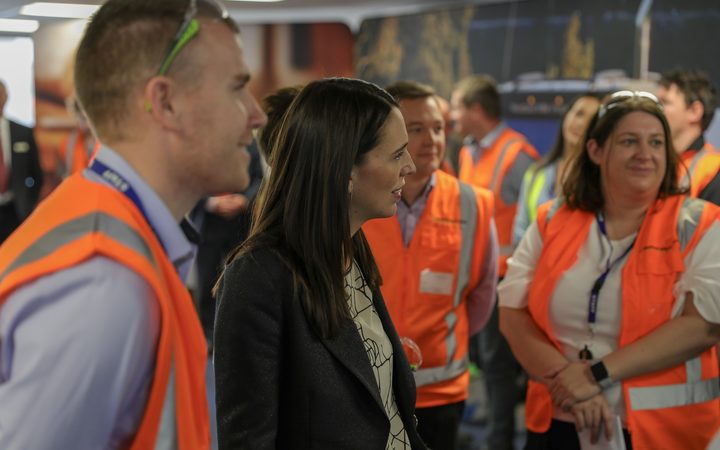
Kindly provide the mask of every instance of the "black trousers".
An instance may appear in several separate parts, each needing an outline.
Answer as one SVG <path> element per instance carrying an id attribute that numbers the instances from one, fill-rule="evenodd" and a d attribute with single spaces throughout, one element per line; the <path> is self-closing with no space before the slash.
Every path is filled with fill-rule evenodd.
<path id="1" fill-rule="evenodd" d="M 580 444 L 577 432 L 573 423 L 552 419 L 550 430 L 544 433 L 535 433 L 528 430 L 527 435 L 527 440 L 524 450 L 580 450 Z M 624 429 L 622 429 L 627 450 L 632 450 L 632 446 L 629 433 Z"/>
<path id="2" fill-rule="evenodd" d="M 418 424 L 417 429 L 419 434 L 428 447 L 433 450 L 455 450 L 459 425 L 464 411 L 465 401 L 426 408 L 417 408 L 415 414 L 418 420 Z"/>

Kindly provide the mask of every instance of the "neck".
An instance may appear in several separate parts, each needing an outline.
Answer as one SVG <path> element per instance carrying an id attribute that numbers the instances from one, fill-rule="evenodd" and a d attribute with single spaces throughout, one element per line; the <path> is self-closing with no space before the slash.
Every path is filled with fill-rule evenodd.
<path id="1" fill-rule="evenodd" d="M 418 176 L 418 174 L 410 175 L 405 177 L 405 185 L 402 190 L 402 200 L 409 206 L 414 204 L 419 198 L 429 182 L 432 176 L 432 172 L 431 174 Z"/>
<path id="2" fill-rule="evenodd" d="M 673 143 L 676 151 L 680 154 L 687 150 L 693 142 L 702 136 L 702 132 L 698 126 L 697 128 L 685 130 L 679 133 L 673 137 Z"/>
<path id="3" fill-rule="evenodd" d="M 158 196 L 169 209 L 175 220 L 179 223 L 185 215 L 200 199 L 202 195 L 194 191 L 189 183 L 182 183 L 174 172 L 174 166 L 167 161 L 158 161 L 159 157 L 150 156 L 160 154 L 146 151 L 149 148 L 158 148 L 157 146 L 141 144 L 136 142 L 126 143 L 119 143 L 107 144 L 124 158 L 128 163 Z"/>
<path id="4" fill-rule="evenodd" d="M 622 239 L 636 232 L 640 229 L 648 208 L 652 205 L 653 201 L 640 201 L 634 202 L 625 200 L 611 201 L 606 200 L 603 210 L 606 223 L 608 237 L 613 240 Z"/>

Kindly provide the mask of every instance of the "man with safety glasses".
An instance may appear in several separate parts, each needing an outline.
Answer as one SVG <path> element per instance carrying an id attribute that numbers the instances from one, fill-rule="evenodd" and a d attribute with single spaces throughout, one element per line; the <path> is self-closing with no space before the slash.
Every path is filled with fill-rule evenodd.
<path id="1" fill-rule="evenodd" d="M 251 142 L 253 129 L 262 126 L 267 119 L 246 87 L 250 77 L 236 26 L 221 5 L 206 0 L 108 0 L 90 21 L 77 53 L 75 76 L 77 96 L 99 140 L 104 144 L 90 168 L 67 179 L 0 249 L 0 448 L 48 449 L 53 448 L 160 448 L 205 449 L 211 445 L 204 380 L 207 357 L 205 340 L 184 281 L 195 252 L 189 227 L 180 225 L 186 212 L 203 196 L 244 190 L 248 182 L 246 146 Z"/>

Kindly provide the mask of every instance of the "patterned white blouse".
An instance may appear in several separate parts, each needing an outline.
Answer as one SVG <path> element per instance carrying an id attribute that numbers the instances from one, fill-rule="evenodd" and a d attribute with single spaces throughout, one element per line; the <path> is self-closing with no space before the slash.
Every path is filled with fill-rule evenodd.
<path id="1" fill-rule="evenodd" d="M 345 288 L 352 317 L 364 346 L 376 380 L 385 411 L 390 421 L 390 431 L 385 450 L 402 450 L 411 448 L 402 419 L 399 414 L 395 399 L 392 381 L 393 377 L 393 349 L 373 304 L 372 293 L 355 261 L 354 260 L 351 269 L 345 276 Z"/>

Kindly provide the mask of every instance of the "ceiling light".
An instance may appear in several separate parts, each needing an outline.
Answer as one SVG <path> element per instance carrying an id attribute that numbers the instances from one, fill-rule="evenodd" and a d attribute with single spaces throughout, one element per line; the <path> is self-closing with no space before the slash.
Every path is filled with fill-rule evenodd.
<path id="1" fill-rule="evenodd" d="M 21 15 L 48 17 L 86 19 L 90 17 L 101 5 L 79 4 L 59 3 L 35 2 L 22 7 L 20 11 Z"/>
<path id="2" fill-rule="evenodd" d="M 36 31 L 39 27 L 39 22 L 35 20 L 12 19 L 8 19 L 0 18 L 0 32 L 25 33 L 32 33 Z"/>

